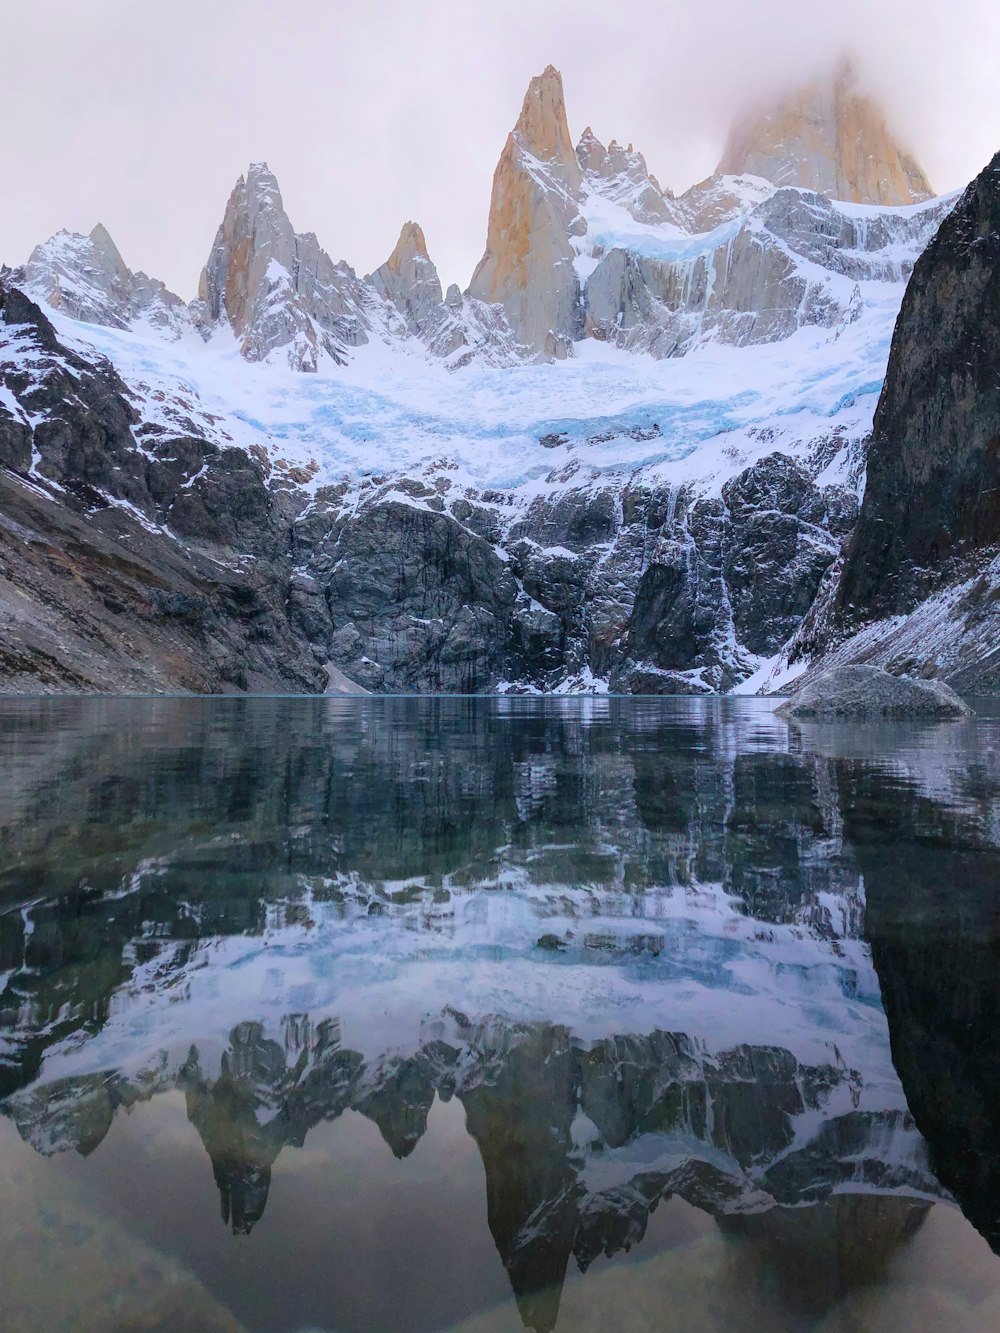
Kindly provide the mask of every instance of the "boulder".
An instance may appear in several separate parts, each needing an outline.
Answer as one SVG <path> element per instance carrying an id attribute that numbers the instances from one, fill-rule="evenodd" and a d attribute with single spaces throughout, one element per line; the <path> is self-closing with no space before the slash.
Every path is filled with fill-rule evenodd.
<path id="1" fill-rule="evenodd" d="M 937 680 L 918 680 L 895 676 L 878 668 L 860 665 L 850 665 L 827 669 L 812 679 L 795 695 L 775 710 L 778 716 L 791 720 L 829 721 L 849 719 L 864 721 L 924 719 L 953 719 L 972 715 L 973 710 L 948 686 Z"/>

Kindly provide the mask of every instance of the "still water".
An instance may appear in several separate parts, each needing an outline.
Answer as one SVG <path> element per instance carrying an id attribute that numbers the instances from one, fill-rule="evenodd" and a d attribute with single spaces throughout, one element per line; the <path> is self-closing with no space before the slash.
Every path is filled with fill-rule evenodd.
<path id="1" fill-rule="evenodd" d="M 1000 770 L 1000 709 L 984 705 L 976 721 L 924 726 L 786 728 L 765 700 L 524 700 L 62 699 L 0 702 L 0 1326 L 4 1333 L 157 1329 L 348 1333 L 648 1330 L 982 1333 L 1000 1328 Z"/>

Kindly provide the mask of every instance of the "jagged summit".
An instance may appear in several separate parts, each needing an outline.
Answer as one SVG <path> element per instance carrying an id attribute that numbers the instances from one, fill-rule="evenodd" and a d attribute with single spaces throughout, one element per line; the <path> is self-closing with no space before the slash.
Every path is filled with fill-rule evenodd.
<path id="1" fill-rule="evenodd" d="M 561 76 L 551 65 L 530 81 L 517 123 L 509 135 L 494 175 L 486 249 L 470 283 L 469 294 L 477 300 L 500 303 L 517 340 L 543 357 L 565 357 L 582 328 L 579 278 L 573 267 L 575 253 L 569 236 L 582 234 L 587 228 L 578 208 L 583 175 L 569 135 Z"/>
<path id="2" fill-rule="evenodd" d="M 126 329 L 141 321 L 158 325 L 174 336 L 231 334 L 245 359 L 285 362 L 294 369 L 316 371 L 324 361 L 345 365 L 365 343 L 422 343 L 424 352 L 454 370 L 473 361 L 494 366 L 565 358 L 587 336 L 660 357 L 682 355 L 706 340 L 744 344 L 775 341 L 810 323 L 834 328 L 855 306 L 855 280 L 902 281 L 901 252 L 927 224 L 896 215 L 854 237 L 853 220 L 802 197 L 802 187 L 829 196 L 886 204 L 910 203 L 928 195 L 926 178 L 890 137 L 878 109 L 856 92 L 849 65 L 744 121 L 732 135 L 718 174 L 676 198 L 659 184 L 632 143 L 601 142 L 589 125 L 573 146 L 560 73 L 551 64 L 530 81 L 494 173 L 485 251 L 466 293 L 443 289 L 419 225 L 407 221 L 387 260 L 365 278 L 324 252 L 315 234 L 293 229 L 275 175 L 265 161 L 253 162 L 232 189 L 194 301 L 189 308 L 156 281 L 131 273 L 105 227 L 98 225 L 88 237 L 61 234 L 35 250 L 24 271 L 31 294 L 74 319 Z M 827 265 L 830 236 L 851 253 L 821 282 L 794 257 Z"/>
<path id="3" fill-rule="evenodd" d="M 393 304 L 406 321 L 409 332 L 417 334 L 423 332 L 443 301 L 443 292 L 437 269 L 429 255 L 423 231 L 417 222 L 409 221 L 403 225 L 395 247 L 387 260 L 367 279 L 378 293 Z"/>
<path id="4" fill-rule="evenodd" d="M 584 131 L 576 147 L 576 156 L 587 184 L 598 193 L 624 206 L 637 222 L 651 224 L 666 222 L 678 223 L 680 216 L 673 204 L 673 195 L 662 188 L 656 178 L 649 173 L 644 156 L 630 144 L 623 146 L 613 139 L 605 148 L 589 126 Z"/>
<path id="5" fill-rule="evenodd" d="M 569 130 L 561 74 L 550 63 L 541 74 L 532 78 L 527 89 L 520 114 L 513 132 L 519 139 L 523 150 L 544 161 L 558 163 L 566 173 L 567 184 L 579 187 L 579 170 Z"/>
<path id="6" fill-rule="evenodd" d="M 904 206 L 931 198 L 934 193 L 922 169 L 889 131 L 882 109 L 858 90 L 854 66 L 846 57 L 828 74 L 788 94 L 769 106 L 757 108 L 733 127 L 717 171 L 717 175 L 750 175 L 764 178 L 780 186 L 796 186 L 811 189 L 835 199 L 884 206 Z"/>
<path id="7" fill-rule="evenodd" d="M 347 347 L 362 345 L 369 339 L 365 307 L 367 291 L 348 264 L 332 262 L 313 233 L 296 234 L 285 210 L 277 181 L 265 162 L 256 162 L 236 182 L 199 285 L 199 300 L 206 334 L 222 323 L 230 326 L 247 360 L 261 360 L 280 347 L 294 369 L 315 370 L 323 353 L 342 364 Z"/>
<path id="8" fill-rule="evenodd" d="M 132 273 L 106 227 L 98 222 L 88 235 L 59 231 L 32 251 L 23 269 L 25 289 L 36 299 L 80 322 L 125 329 L 138 320 L 151 324 L 167 337 L 176 338 L 190 321 L 186 305 L 161 282 L 140 271 Z"/>

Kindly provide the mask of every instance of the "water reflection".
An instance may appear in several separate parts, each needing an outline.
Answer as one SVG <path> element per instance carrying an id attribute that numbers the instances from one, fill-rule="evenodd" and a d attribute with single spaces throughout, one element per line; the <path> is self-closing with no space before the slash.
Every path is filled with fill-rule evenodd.
<path id="1" fill-rule="evenodd" d="M 940 1200 L 952 1194 L 985 1237 L 997 1244 L 1000 1183 L 991 1016 L 997 1012 L 1000 727 L 988 719 L 927 730 L 788 729 L 754 701 L 467 700 L 102 700 L 5 703 L 0 711 L 0 1098 L 19 1137 L 58 1168 L 66 1152 L 113 1155 L 122 1117 L 153 1126 L 156 1106 L 184 1107 L 183 1154 L 206 1153 L 237 1279 L 225 1285 L 198 1220 L 116 1197 L 89 1175 L 90 1205 L 131 1221 L 156 1253 L 184 1254 L 193 1274 L 248 1327 L 442 1328 L 499 1299 L 488 1267 L 416 1296 L 384 1261 L 377 1279 L 407 1311 L 400 1323 L 371 1294 L 371 1269 L 344 1273 L 336 1292 L 314 1271 L 289 1277 L 276 1305 L 267 1257 L 312 1232 L 347 1169 L 342 1149 L 328 1144 L 300 1213 L 268 1231 L 289 1150 L 313 1151 L 328 1126 L 366 1120 L 400 1163 L 434 1138 L 435 1119 L 455 1105 L 483 1172 L 486 1223 L 524 1326 L 555 1328 L 563 1290 L 625 1291 L 645 1265 L 603 1266 L 626 1253 L 703 1253 L 743 1300 L 725 1309 L 702 1296 L 681 1327 L 812 1329 L 888 1282 Z M 152 1129 L 149 1149 L 129 1148 L 132 1174 L 176 1168 L 177 1141 Z M 410 1202 L 430 1236 L 445 1236 L 448 1193 L 425 1183 Z M 392 1187 L 375 1169 L 352 1208 L 361 1233 Z M 473 1187 L 473 1159 L 452 1148 L 441 1166 L 453 1196 Z M 716 1252 L 690 1218 L 711 1219 Z"/>

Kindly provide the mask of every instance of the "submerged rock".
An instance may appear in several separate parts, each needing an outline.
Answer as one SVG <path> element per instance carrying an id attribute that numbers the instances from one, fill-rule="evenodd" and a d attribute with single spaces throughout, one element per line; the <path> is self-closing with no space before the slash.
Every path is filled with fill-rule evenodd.
<path id="1" fill-rule="evenodd" d="M 777 715 L 789 719 L 810 719 L 821 720 L 852 719 L 865 720 L 922 718 L 949 719 L 973 715 L 973 711 L 951 688 L 940 681 L 924 681 L 895 676 L 878 668 L 859 665 L 832 668 L 819 674 L 799 692 L 776 710 Z"/>

